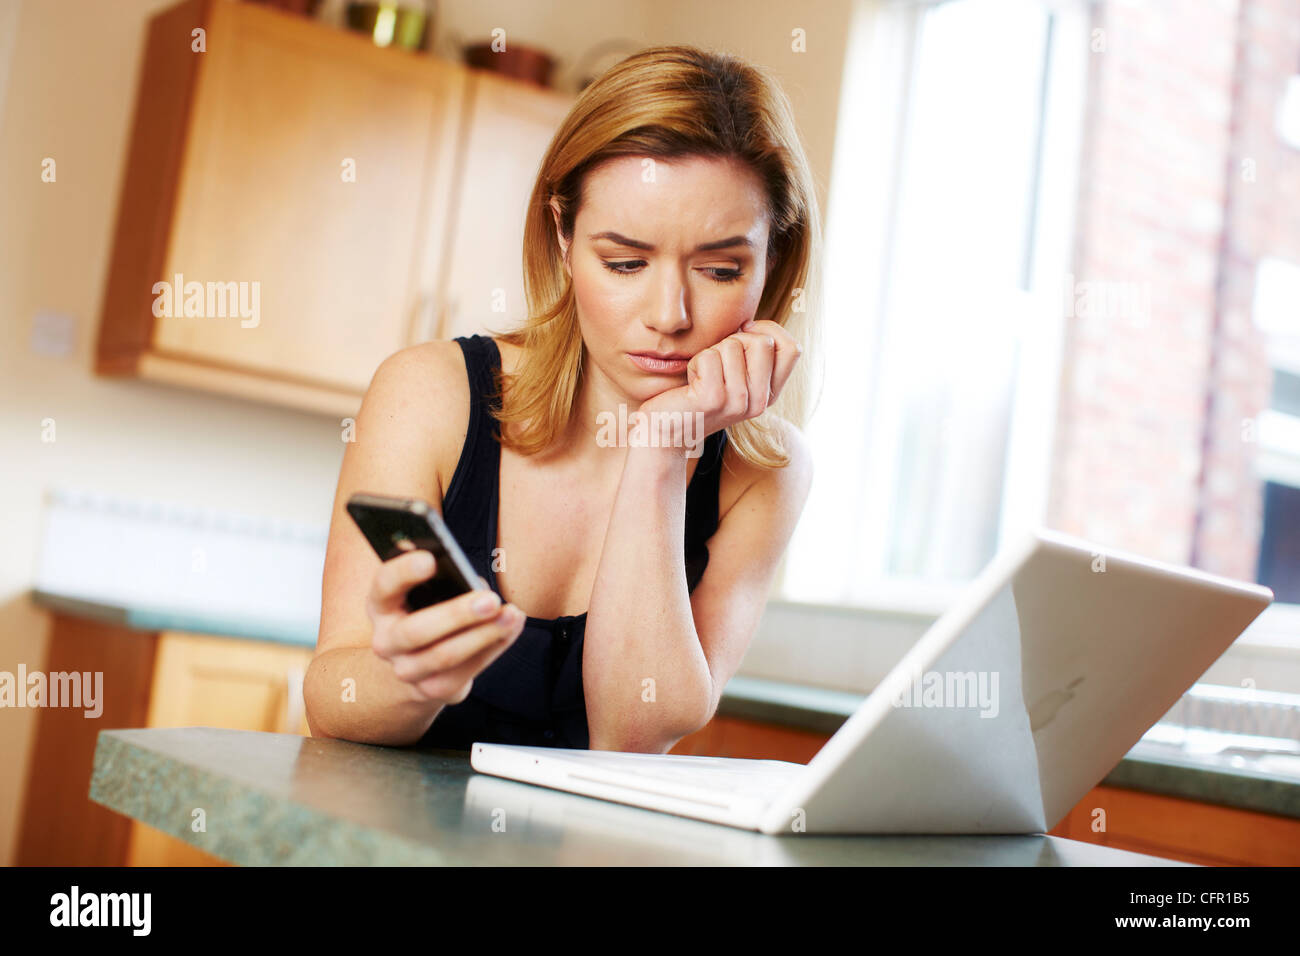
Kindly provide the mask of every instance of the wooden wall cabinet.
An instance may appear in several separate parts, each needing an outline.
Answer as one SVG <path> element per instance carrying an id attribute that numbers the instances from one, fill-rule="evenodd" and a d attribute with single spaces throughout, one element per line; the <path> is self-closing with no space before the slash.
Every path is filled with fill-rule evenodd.
<path id="1" fill-rule="evenodd" d="M 441 335 L 441 324 L 474 331 L 470 316 L 490 311 L 488 289 L 503 288 L 506 301 L 522 301 L 520 253 L 524 205 L 539 159 L 570 101 L 565 97 L 439 59 L 375 46 L 365 37 L 258 5 L 227 0 L 188 0 L 152 18 L 147 37 L 97 347 L 96 372 L 106 375 L 129 375 L 330 414 L 353 415 L 378 363 L 401 347 Z M 164 289 L 155 283 L 171 285 L 171 314 L 162 314 Z M 196 51 L 195 30 L 202 30 L 203 51 Z"/>
<path id="2" fill-rule="evenodd" d="M 524 218 L 540 163 L 554 134 L 571 105 L 569 99 L 481 71 L 474 71 L 467 107 L 467 120 L 462 146 L 462 166 L 457 180 L 454 240 L 447 245 L 439 322 L 434 337 L 443 339 L 516 327 L 526 316 L 522 261 Z"/>

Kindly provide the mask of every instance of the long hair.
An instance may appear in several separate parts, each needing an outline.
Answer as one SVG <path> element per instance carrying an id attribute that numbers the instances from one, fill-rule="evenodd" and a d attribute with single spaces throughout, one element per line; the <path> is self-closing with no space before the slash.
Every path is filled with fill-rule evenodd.
<path id="1" fill-rule="evenodd" d="M 768 261 L 772 264 L 754 318 L 778 322 L 798 343 L 803 352 L 780 396 L 763 414 L 726 428 L 728 438 L 745 461 L 764 468 L 785 467 L 790 456 L 769 416 L 774 414 L 802 428 L 810 411 L 809 390 L 819 358 L 821 222 L 810 167 L 797 134 L 790 103 L 771 73 L 732 56 L 691 46 L 671 45 L 645 49 L 611 68 L 583 91 L 552 139 L 540 166 L 527 210 L 523 244 L 524 287 L 529 318 L 515 330 L 496 333 L 504 341 L 523 349 L 515 374 L 496 376 L 502 444 L 525 455 L 546 450 L 567 427 L 578 395 L 585 352 L 570 278 L 564 267 L 550 202 L 558 204 L 560 231 L 571 242 L 586 174 L 606 160 L 633 155 L 668 160 L 697 157 L 737 159 L 755 172 L 765 187 L 769 226 Z"/>

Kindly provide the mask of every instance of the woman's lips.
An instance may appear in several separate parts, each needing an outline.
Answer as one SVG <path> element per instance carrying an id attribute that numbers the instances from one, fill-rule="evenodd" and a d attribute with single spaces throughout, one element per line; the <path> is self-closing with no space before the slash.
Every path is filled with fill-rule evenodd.
<path id="1" fill-rule="evenodd" d="M 641 354 L 628 353 L 631 360 L 642 370 L 650 373 L 661 374 L 682 374 L 686 372 L 689 359 L 661 359 Z"/>

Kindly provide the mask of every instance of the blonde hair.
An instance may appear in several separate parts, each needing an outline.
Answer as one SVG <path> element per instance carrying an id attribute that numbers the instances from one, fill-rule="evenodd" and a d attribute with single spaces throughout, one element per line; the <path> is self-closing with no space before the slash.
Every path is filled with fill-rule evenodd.
<path id="1" fill-rule="evenodd" d="M 813 370 L 820 358 L 819 335 L 821 221 L 809 165 L 798 137 L 790 103 L 772 75 L 733 56 L 691 46 L 675 45 L 646 49 L 618 63 L 584 90 L 555 134 L 542 161 L 527 209 L 523 248 L 524 286 L 529 318 L 517 329 L 493 334 L 524 351 L 513 375 L 496 374 L 499 423 L 519 425 L 518 437 L 502 426 L 502 444 L 525 455 L 547 449 L 567 427 L 577 398 L 585 352 L 570 278 L 564 267 L 550 202 L 558 204 L 560 231 L 571 242 L 586 174 L 606 160 L 631 155 L 670 160 L 696 156 L 736 159 L 756 173 L 767 193 L 769 217 L 768 276 L 754 319 L 776 321 L 793 336 L 803 352 L 780 396 L 763 414 L 726 428 L 728 439 L 746 462 L 765 468 L 785 467 L 790 458 L 770 413 L 803 428 L 806 421 Z"/>

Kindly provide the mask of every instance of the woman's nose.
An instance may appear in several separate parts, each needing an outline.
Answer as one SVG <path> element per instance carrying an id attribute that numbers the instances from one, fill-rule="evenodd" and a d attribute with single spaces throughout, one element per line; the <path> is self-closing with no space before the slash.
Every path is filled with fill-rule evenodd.
<path id="1" fill-rule="evenodd" d="M 688 327 L 690 322 L 685 283 L 677 275 L 666 275 L 658 290 L 657 301 L 647 310 L 649 318 L 646 324 L 650 327 L 665 333 L 676 332 Z"/>

